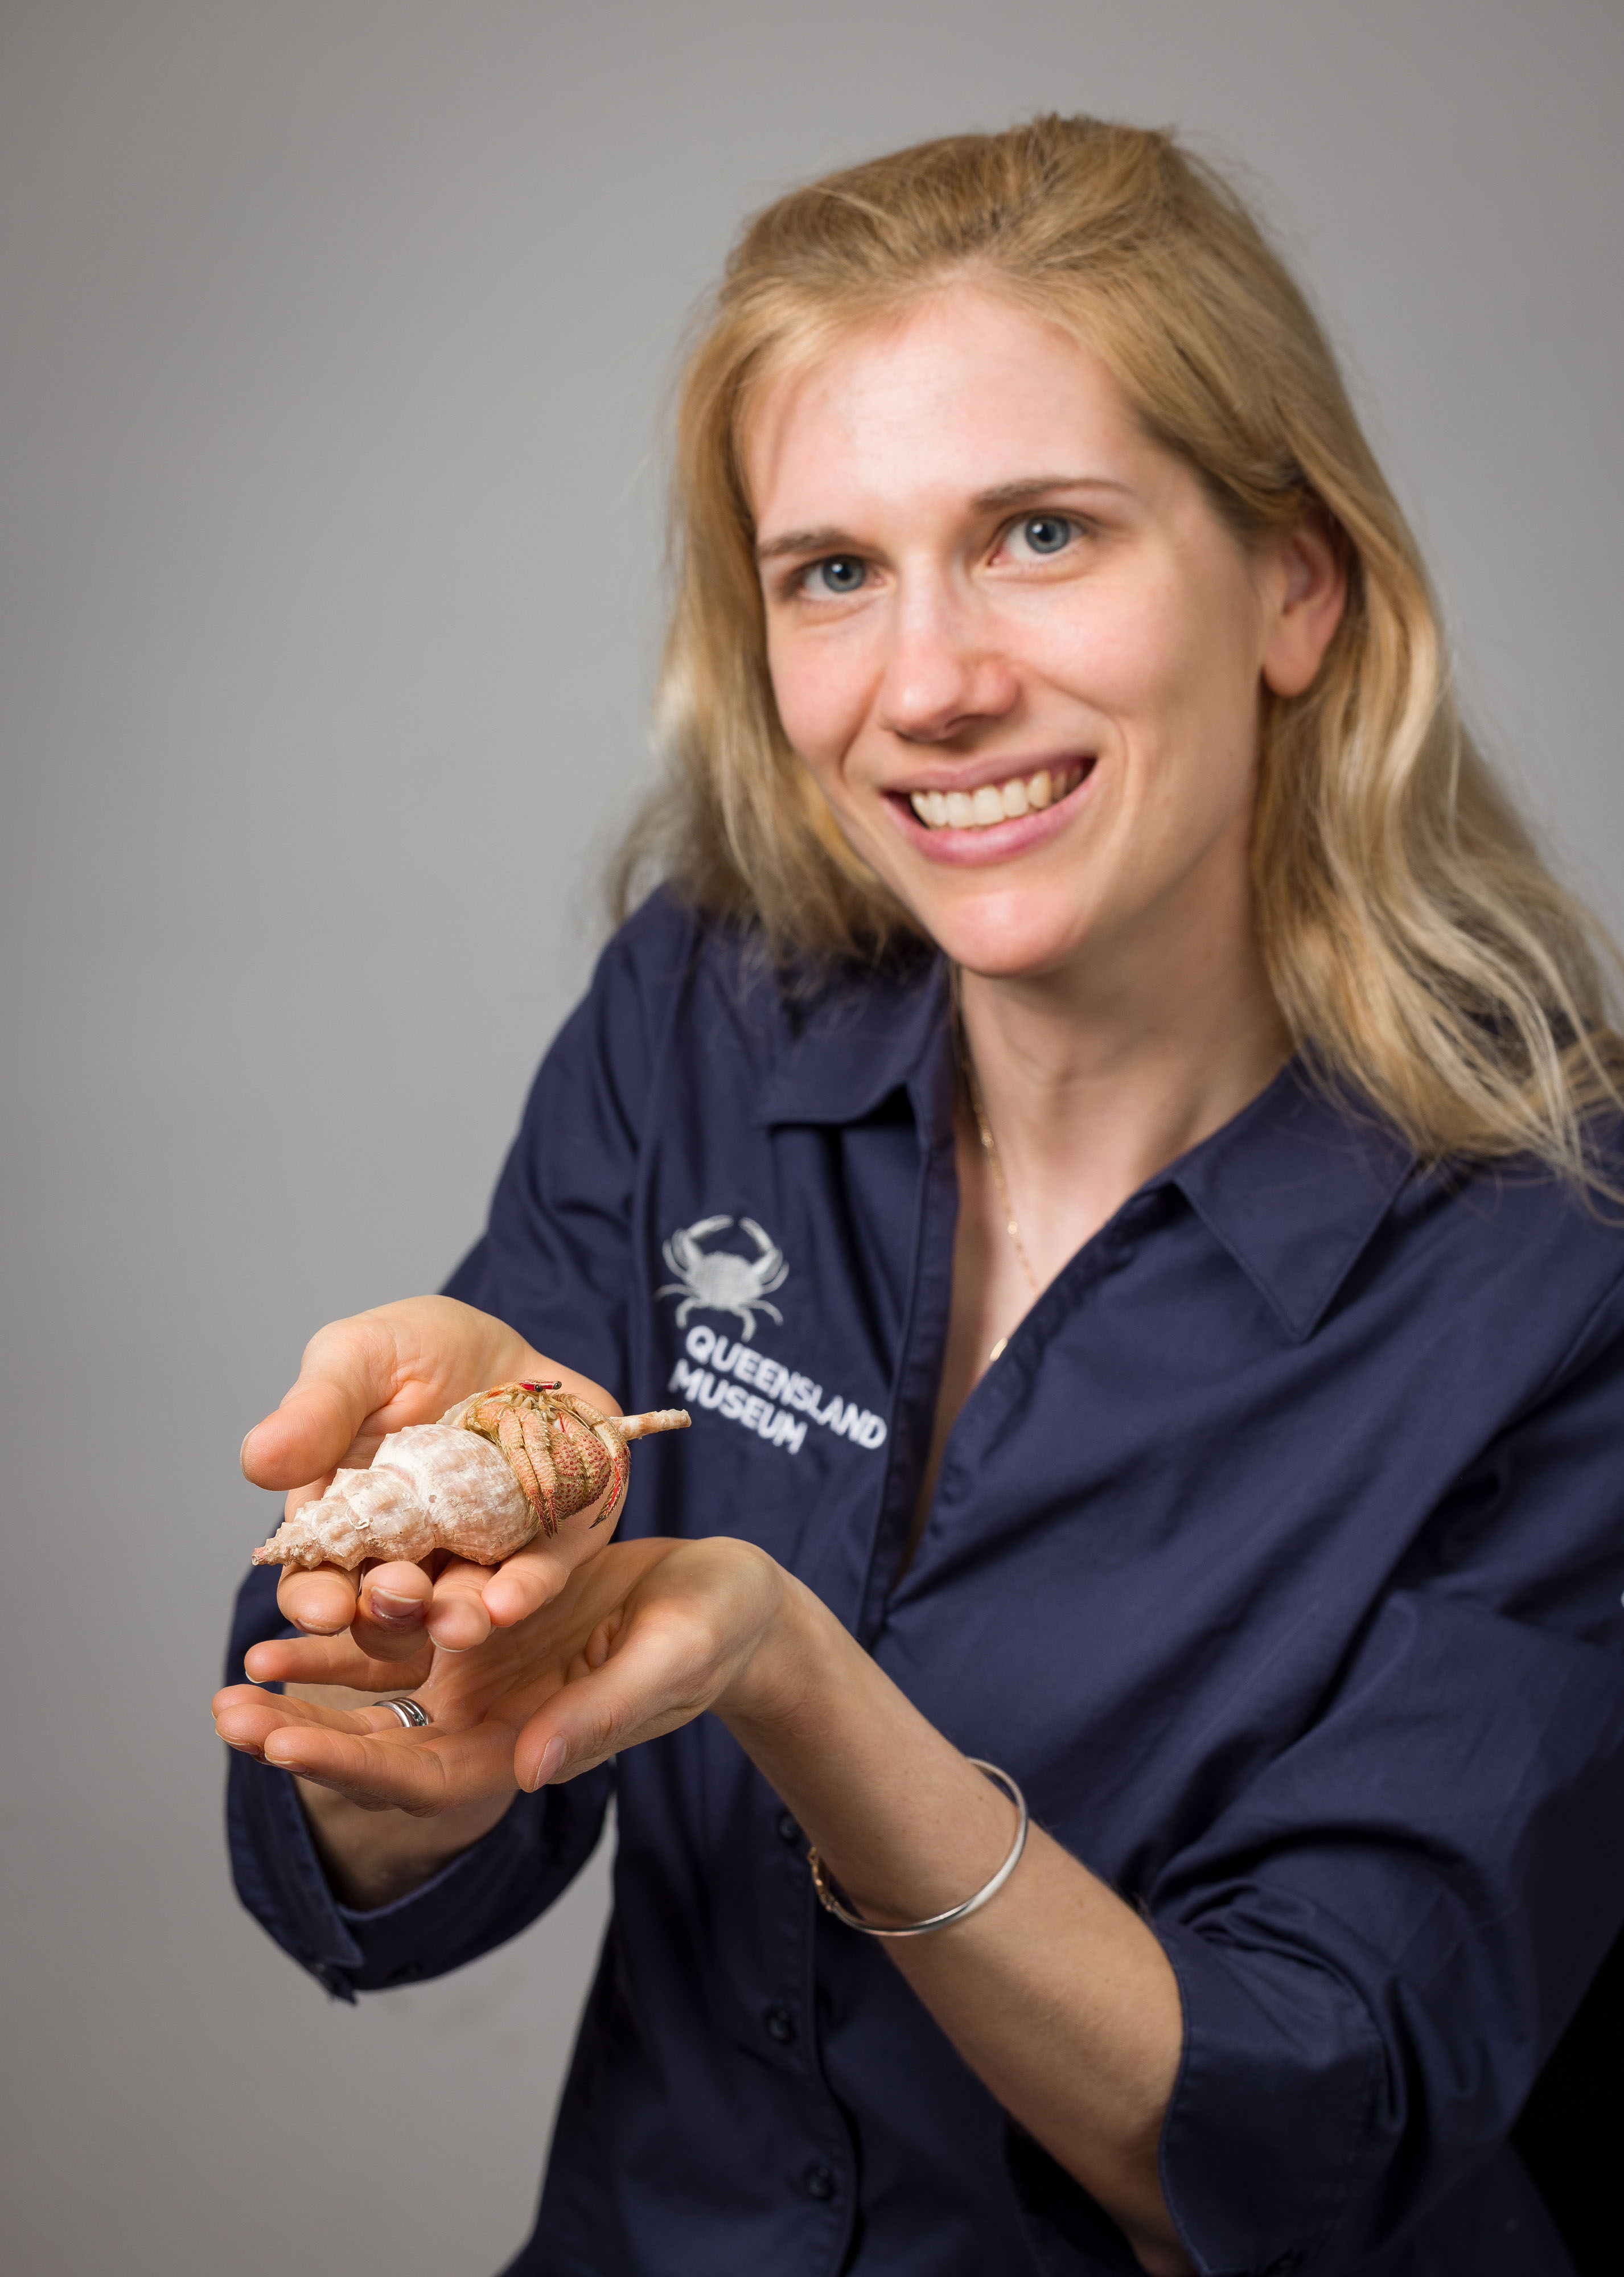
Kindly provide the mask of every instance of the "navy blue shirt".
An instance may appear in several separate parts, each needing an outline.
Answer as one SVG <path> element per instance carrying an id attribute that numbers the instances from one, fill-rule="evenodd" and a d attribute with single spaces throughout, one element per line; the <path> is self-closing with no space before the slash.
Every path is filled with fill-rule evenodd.
<path id="1" fill-rule="evenodd" d="M 1335 1105 L 1293 1065 L 1240 1115 L 1132 1197 L 1036 1302 L 957 1419 L 918 1552 L 903 1565 L 944 1357 L 956 1210 L 952 1057 L 940 965 L 783 993 L 739 938 L 657 897 L 619 934 L 541 1070 L 482 1240 L 451 1286 L 639 1408 L 683 1400 L 694 1431 L 638 1447 L 625 1533 L 745 1535 L 806 1581 L 953 1743 L 1010 1770 L 1045 1828 L 1152 1921 L 1178 1976 L 1186 2037 L 1161 2149 L 1167 2203 L 1202 2273 L 1376 2271 L 1392 2277 L 1553 2277 L 1569 2266 L 1506 2135 L 1624 1915 L 1624 1235 L 1546 1177 L 1429 1174 L 1376 1117 Z M 447 1970 L 516 1932 L 553 1900 L 592 1849 L 614 1784 L 618 1826 L 614 1913 L 569 2076 L 535 2235 L 511 2267 L 533 2277 L 716 2277 L 720 2271 L 928 2277 L 1134 2269 L 1115 2226 L 994 2101 L 878 1947 L 817 1909 L 798 1829 L 728 1732 L 708 1716 L 563 1787 L 518 1799 L 499 1827 L 408 1898 L 362 1915 L 329 1894 L 286 1775 L 233 1756 L 230 1817 L 239 1890 L 275 1938 L 336 1990 L 372 1989 Z M 278 1633 L 271 1570 L 246 1585 L 233 1651 Z"/>

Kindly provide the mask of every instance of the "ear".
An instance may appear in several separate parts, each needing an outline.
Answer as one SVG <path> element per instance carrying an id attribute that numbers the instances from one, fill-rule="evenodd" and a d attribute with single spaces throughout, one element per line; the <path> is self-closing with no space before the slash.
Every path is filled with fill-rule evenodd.
<path id="1" fill-rule="evenodd" d="M 1310 514 L 1270 548 L 1263 589 L 1269 604 L 1261 671 L 1266 685 L 1277 695 L 1292 697 L 1305 691 L 1314 680 L 1342 616 L 1346 598 L 1346 548 L 1338 532 L 1318 513 Z"/>

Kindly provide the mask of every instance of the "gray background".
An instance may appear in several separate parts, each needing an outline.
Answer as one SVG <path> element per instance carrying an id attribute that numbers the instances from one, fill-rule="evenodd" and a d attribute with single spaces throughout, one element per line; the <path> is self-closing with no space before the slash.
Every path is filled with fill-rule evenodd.
<path id="1" fill-rule="evenodd" d="M 218 1839 L 219 1755 L 206 1717 L 229 1591 L 272 1512 L 236 1474 L 235 1450 L 322 1319 L 436 1283 L 475 1232 L 533 1061 L 584 979 L 602 927 L 595 875 L 646 765 L 644 714 L 658 609 L 660 405 L 681 325 L 743 213 L 795 177 L 913 138 L 1060 106 L 1182 126 L 1246 164 L 1346 345 L 1372 430 L 1436 562 L 1471 704 L 1567 864 L 1617 923 L 1624 807 L 1615 757 L 1624 685 L 1620 602 L 1624 9 L 1601 0 L 7 0 L 0 11 L 0 364 L 6 971 L 5 1534 L 5 2266 L 36 2276 L 248 2277 L 294 2268 L 485 2277 L 519 2242 L 604 1900 L 603 1857 L 551 1921 L 452 1981 L 335 2007 L 235 1908 Z"/>

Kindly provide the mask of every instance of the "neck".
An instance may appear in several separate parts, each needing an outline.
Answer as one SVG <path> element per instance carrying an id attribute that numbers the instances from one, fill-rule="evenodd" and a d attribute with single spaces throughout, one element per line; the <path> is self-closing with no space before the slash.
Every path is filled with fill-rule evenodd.
<path id="1" fill-rule="evenodd" d="M 1230 1120 L 1273 1078 L 1290 1054 L 1290 1040 L 1270 991 L 1248 910 L 1243 903 L 1228 925 L 1208 923 L 1082 955 L 1051 973 L 1013 978 L 962 973 L 962 1017 L 979 1089 L 1027 1247 L 1044 1283 L 1143 1182 Z"/>

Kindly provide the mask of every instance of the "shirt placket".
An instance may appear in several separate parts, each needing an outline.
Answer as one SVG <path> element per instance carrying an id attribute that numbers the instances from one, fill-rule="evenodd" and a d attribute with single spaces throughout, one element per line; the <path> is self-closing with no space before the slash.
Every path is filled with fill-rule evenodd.
<path id="1" fill-rule="evenodd" d="M 762 2001 L 761 2030 L 773 2063 L 792 2088 L 804 2131 L 786 2159 L 786 2182 L 825 2218 L 807 2227 L 808 2268 L 832 2274 L 845 2265 L 856 2211 L 859 2165 L 850 2128 L 823 2073 L 817 2044 L 817 1907 L 806 1863 L 807 1841 L 794 1817 L 763 1783 L 759 1844 L 765 1900 L 776 1927 L 769 1946 L 773 1978 Z M 870 1645 L 883 1622 L 885 1603 L 901 1564 L 933 1427 L 947 1331 L 957 1199 L 951 1110 L 951 1062 L 946 1063 L 925 1070 L 913 1100 L 922 1147 L 906 1306 L 888 1423 L 886 1458 L 851 1623 L 859 1642 Z"/>

